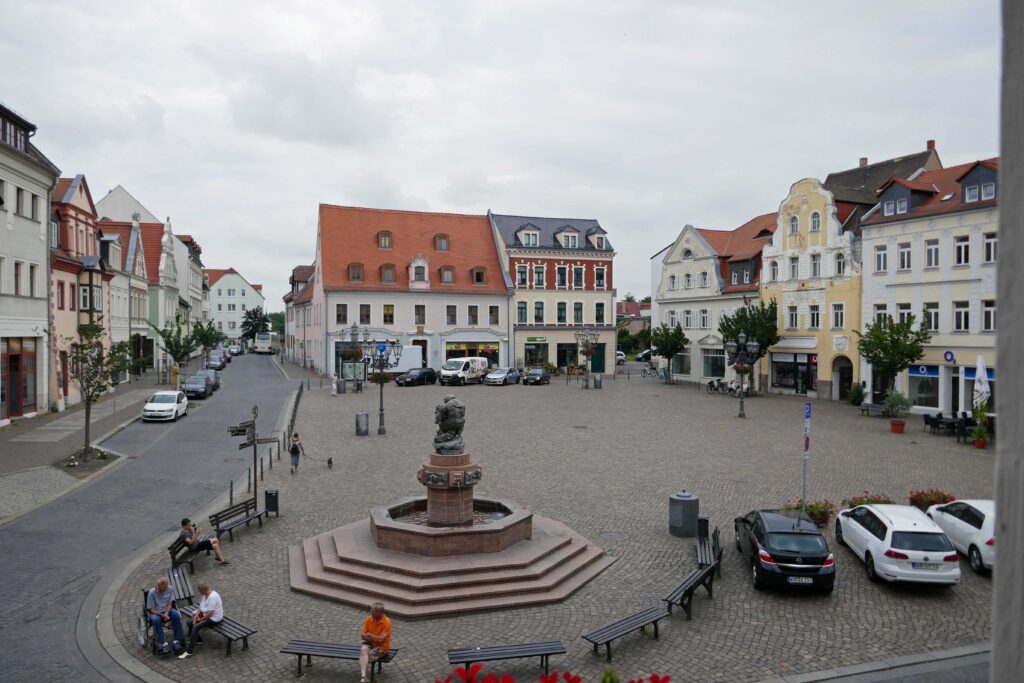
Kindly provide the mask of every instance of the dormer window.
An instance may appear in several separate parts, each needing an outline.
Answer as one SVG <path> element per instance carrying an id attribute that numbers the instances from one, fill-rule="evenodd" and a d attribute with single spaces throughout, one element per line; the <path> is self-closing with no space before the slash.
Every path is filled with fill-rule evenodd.
<path id="1" fill-rule="evenodd" d="M 353 263 L 348 265 L 348 273 L 350 281 L 363 281 L 363 265 L 360 263 Z"/>
<path id="2" fill-rule="evenodd" d="M 798 217 L 794 216 L 790 218 L 789 225 L 789 233 L 793 235 L 798 234 L 799 230 L 799 222 Z"/>
<path id="3" fill-rule="evenodd" d="M 437 234 L 434 238 L 434 246 L 436 251 L 446 252 L 449 251 L 449 239 L 448 235 L 444 234 Z"/>
<path id="4" fill-rule="evenodd" d="M 388 231 L 382 231 L 377 233 L 377 237 L 378 247 L 382 249 L 392 249 L 392 233 Z"/>
<path id="5" fill-rule="evenodd" d="M 578 236 L 574 234 L 567 234 L 562 237 L 563 247 L 568 248 L 578 248 Z"/>
<path id="6" fill-rule="evenodd" d="M 539 233 L 534 231 L 529 231 L 521 233 L 521 240 L 524 246 L 530 246 L 535 247 L 539 245 Z"/>
<path id="7" fill-rule="evenodd" d="M 966 188 L 965 195 L 965 202 L 970 203 L 977 202 L 979 198 L 979 190 L 978 186 L 970 186 Z"/>
<path id="8" fill-rule="evenodd" d="M 985 183 L 981 185 L 981 200 L 991 200 L 995 198 L 995 183 L 991 182 L 989 183 Z"/>
<path id="9" fill-rule="evenodd" d="M 381 282 L 388 284 L 393 284 L 396 280 L 396 270 L 394 264 L 385 264 L 380 267 Z"/>
<path id="10" fill-rule="evenodd" d="M 903 214 L 907 213 L 908 209 L 908 200 L 905 198 L 901 198 L 896 200 L 896 214 Z"/>
<path id="11" fill-rule="evenodd" d="M 414 275 L 413 279 L 417 282 L 426 282 L 426 266 L 414 266 Z"/>
<path id="12" fill-rule="evenodd" d="M 442 284 L 447 284 L 449 285 L 454 284 L 454 269 L 449 266 L 444 266 L 440 268 L 440 280 Z"/>
<path id="13" fill-rule="evenodd" d="M 604 236 L 599 235 L 595 237 L 595 241 L 594 241 L 596 249 L 605 249 L 605 243 Z"/>
<path id="14" fill-rule="evenodd" d="M 474 285 L 486 285 L 486 269 L 482 267 L 475 267 L 470 270 L 471 280 Z"/>
<path id="15" fill-rule="evenodd" d="M 731 273 L 731 284 L 734 285 L 738 284 L 738 272 L 734 270 Z"/>
<path id="16" fill-rule="evenodd" d="M 883 216 L 892 216 L 895 212 L 895 202 L 892 200 L 888 200 L 883 203 Z"/>

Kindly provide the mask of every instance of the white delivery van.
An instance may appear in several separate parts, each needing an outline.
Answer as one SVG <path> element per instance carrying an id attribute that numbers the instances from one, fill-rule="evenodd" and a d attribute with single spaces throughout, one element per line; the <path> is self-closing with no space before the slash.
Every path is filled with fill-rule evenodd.
<path id="1" fill-rule="evenodd" d="M 423 367 L 423 347 L 415 345 L 402 346 L 402 351 L 398 365 L 394 368 L 389 368 L 388 372 L 392 373 L 396 376 L 405 372 L 410 369 Z"/>
<path id="2" fill-rule="evenodd" d="M 440 384 L 466 384 L 472 382 L 482 383 L 488 371 L 489 365 L 488 359 L 481 357 L 463 357 L 449 359 L 442 366 L 439 378 Z"/>

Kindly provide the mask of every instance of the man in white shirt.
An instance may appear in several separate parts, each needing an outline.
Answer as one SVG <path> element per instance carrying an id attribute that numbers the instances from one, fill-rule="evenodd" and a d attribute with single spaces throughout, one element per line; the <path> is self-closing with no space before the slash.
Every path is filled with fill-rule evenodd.
<path id="1" fill-rule="evenodd" d="M 219 623 L 224 617 L 222 600 L 218 593 L 212 590 L 206 582 L 200 582 L 197 587 L 198 592 L 203 596 L 199 607 L 188 626 L 189 637 L 185 652 L 180 655 L 179 659 L 183 660 L 190 657 L 196 644 L 202 643 L 200 632 L 203 629 Z"/>

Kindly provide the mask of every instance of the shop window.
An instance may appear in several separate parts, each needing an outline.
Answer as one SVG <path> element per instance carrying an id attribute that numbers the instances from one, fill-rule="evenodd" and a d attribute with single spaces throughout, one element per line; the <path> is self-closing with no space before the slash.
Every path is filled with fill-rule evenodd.
<path id="1" fill-rule="evenodd" d="M 684 375 L 691 375 L 691 353 L 690 348 L 685 347 L 683 352 L 673 356 L 671 371 L 673 374 Z"/>
<path id="2" fill-rule="evenodd" d="M 715 377 L 719 378 L 724 377 L 725 371 L 725 353 L 724 349 L 703 349 L 702 352 L 704 368 L 703 369 L 703 377 Z"/>

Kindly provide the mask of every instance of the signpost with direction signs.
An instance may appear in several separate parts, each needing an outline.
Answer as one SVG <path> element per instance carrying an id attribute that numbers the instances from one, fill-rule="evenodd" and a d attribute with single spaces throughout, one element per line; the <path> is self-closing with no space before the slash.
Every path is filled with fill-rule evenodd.
<path id="1" fill-rule="evenodd" d="M 252 446 L 253 452 L 252 476 L 251 478 L 252 484 L 253 498 L 256 499 L 257 477 L 258 473 L 257 466 L 257 444 L 276 441 L 275 439 L 259 439 L 256 430 L 256 419 L 258 416 L 258 407 L 253 404 L 252 411 L 252 419 L 244 421 L 232 426 L 228 426 L 228 431 L 231 436 L 245 436 L 245 441 L 239 445 L 238 450 L 242 450 Z"/>

